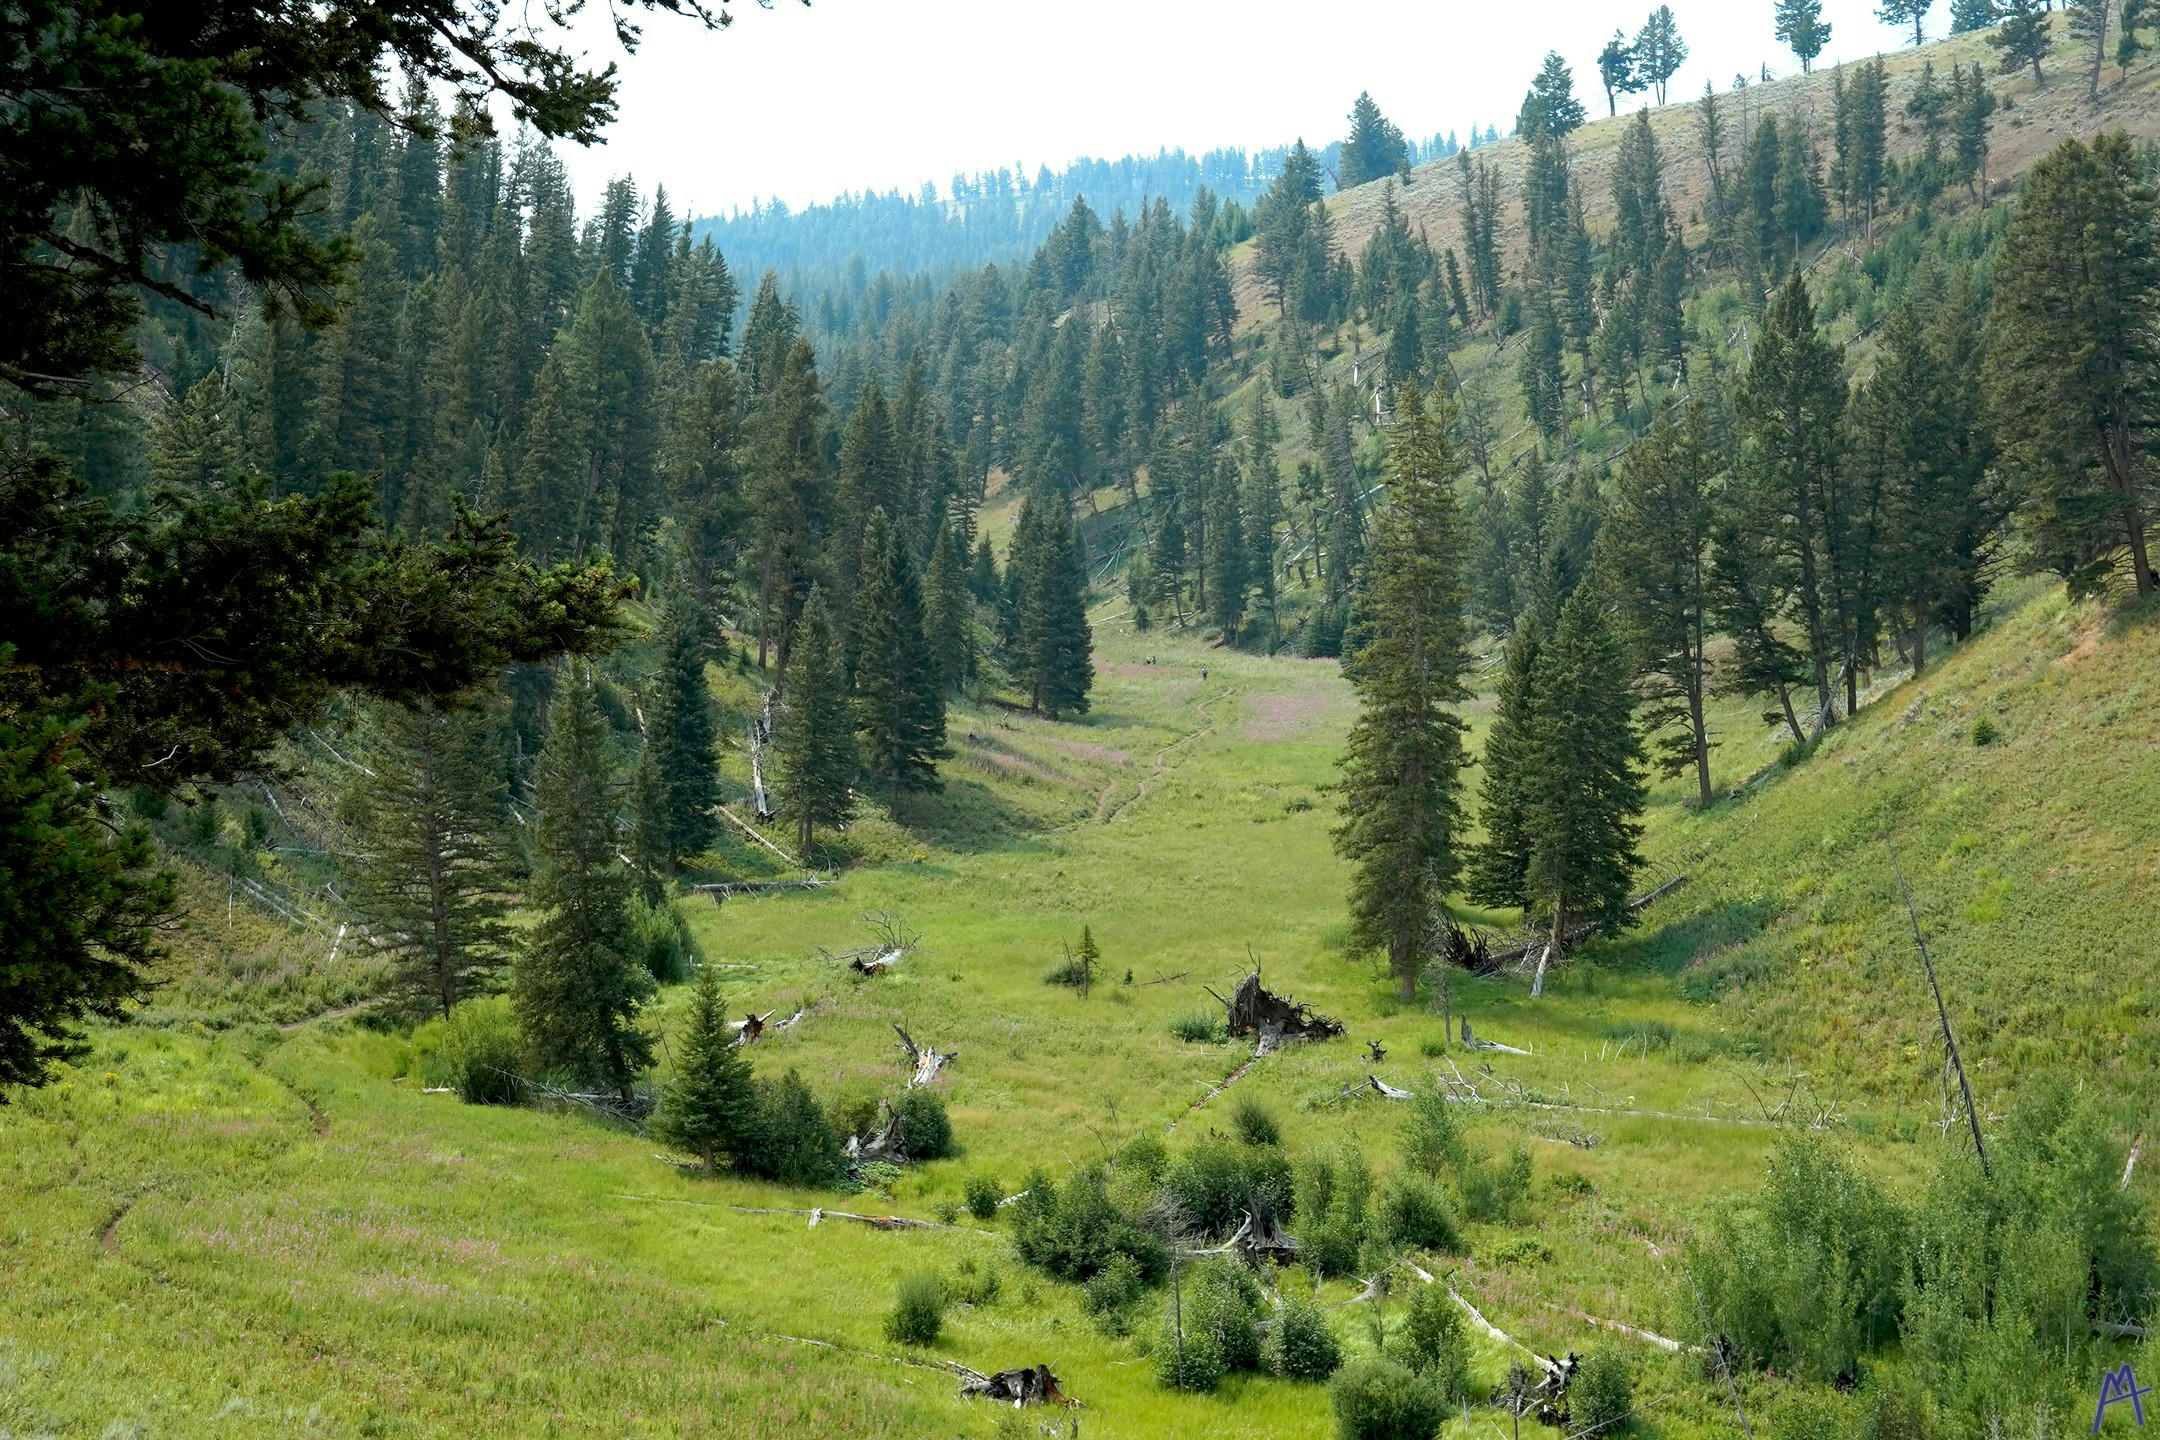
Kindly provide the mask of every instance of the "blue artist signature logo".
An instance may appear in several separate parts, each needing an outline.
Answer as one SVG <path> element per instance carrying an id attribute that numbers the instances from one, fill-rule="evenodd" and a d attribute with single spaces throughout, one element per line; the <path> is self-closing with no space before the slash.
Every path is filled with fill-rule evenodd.
<path id="1" fill-rule="evenodd" d="M 2131 1364 L 2126 1363 L 2117 1370 L 2103 1373 L 2093 1429 L 2093 1434 L 2099 1434 L 2110 1405 L 2126 1402 L 2131 1405 L 2137 1425 L 2144 1425 L 2142 1398 L 2152 1392 L 2150 1387 L 2143 1387 L 2138 1384 Z"/>

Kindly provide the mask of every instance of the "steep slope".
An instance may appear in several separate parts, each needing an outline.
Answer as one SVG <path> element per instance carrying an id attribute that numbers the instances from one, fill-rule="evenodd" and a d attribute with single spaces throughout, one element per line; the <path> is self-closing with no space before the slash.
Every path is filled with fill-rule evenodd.
<path id="1" fill-rule="evenodd" d="M 2097 105 L 2089 97 L 2086 70 L 2060 27 L 2045 87 L 2036 87 L 2029 71 L 1997 75 L 1998 53 L 1980 32 L 1957 36 L 1882 56 L 1888 76 L 1889 157 L 1902 162 L 1921 152 L 1921 125 L 1904 111 L 1927 63 L 1946 84 L 1952 65 L 1981 66 L 2005 105 L 1990 122 L 1991 193 L 2006 195 L 2029 166 L 2065 137 L 2121 128 L 2140 138 L 2160 137 L 2160 65 L 2149 60 L 2122 73 L 2108 65 Z M 1436 249 L 1462 248 L 1461 191 L 1455 159 L 1417 166 L 1407 188 L 1388 179 L 1331 195 L 1326 203 L 1343 253 L 1358 256 L 1380 218 L 1384 193 L 1392 189 L 1413 230 L 1422 228 Z M 1719 93 L 1727 167 L 1736 166 L 1741 145 L 1761 116 L 1798 114 L 1814 125 L 1818 141 L 1827 148 L 1835 71 L 1826 70 Z M 1669 205 L 1686 223 L 1690 246 L 1703 242 L 1702 208 L 1710 193 L 1709 168 L 1700 137 L 1697 102 L 1684 99 L 1648 111 L 1662 154 Z M 1634 115 L 1593 119 L 1570 137 L 1576 177 L 1592 234 L 1605 234 L 1613 225 L 1612 172 L 1622 138 Z M 1527 257 L 1522 194 L 1530 146 L 1513 137 L 1475 151 L 1473 159 L 1499 169 L 1504 200 L 1499 240 L 1510 269 Z M 1274 310 L 1262 294 L 1251 243 L 1234 253 L 1232 275 L 1243 329 L 1268 323 Z"/>
<path id="2" fill-rule="evenodd" d="M 1793 768 L 1776 767 L 1706 815 L 1672 816 L 1656 835 L 1652 853 L 1698 878 L 1623 955 L 1675 975 L 1683 991 L 1790 1063 L 1848 1078 L 1856 1091 L 1916 1103 L 1934 1092 L 1941 1066 L 1934 1014 L 1892 863 L 1901 861 L 1985 1104 L 2000 1103 L 2016 1080 L 2043 1073 L 2076 1075 L 2147 1106 L 2160 1053 L 2160 750 L 2160 610 L 2069 604 L 2056 583 L 2037 580 L 2012 588 L 1996 603 L 1987 629 L 1919 677 L 1894 684 Z"/>

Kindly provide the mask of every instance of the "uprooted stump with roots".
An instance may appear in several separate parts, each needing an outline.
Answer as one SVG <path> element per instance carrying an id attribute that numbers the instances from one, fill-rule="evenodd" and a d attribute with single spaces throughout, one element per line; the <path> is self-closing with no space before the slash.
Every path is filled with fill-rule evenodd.
<path id="1" fill-rule="evenodd" d="M 1344 1034 L 1344 1025 L 1334 1019 L 1316 1014 L 1311 1008 L 1270 992 L 1261 985 L 1258 967 L 1243 980 L 1228 1000 L 1208 990 L 1226 1008 L 1228 1032 L 1234 1036 L 1257 1036 L 1264 1050 L 1285 1039 L 1313 1040 L 1335 1038 Z"/>

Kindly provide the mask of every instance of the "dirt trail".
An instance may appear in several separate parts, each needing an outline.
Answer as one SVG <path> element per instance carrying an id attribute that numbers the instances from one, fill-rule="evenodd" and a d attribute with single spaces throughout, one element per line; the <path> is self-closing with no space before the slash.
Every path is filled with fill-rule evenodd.
<path id="1" fill-rule="evenodd" d="M 1179 737 L 1156 754 L 1153 760 L 1153 773 L 1141 782 L 1135 795 L 1106 815 L 1104 811 L 1118 783 L 1113 779 L 1098 799 L 1094 820 L 1100 823 L 1115 823 L 1147 796 L 1152 785 L 1171 769 L 1167 762 L 1173 753 L 1213 730 L 1216 724 L 1209 713 L 1209 708 L 1240 693 L 1237 687 L 1227 687 L 1215 695 L 1195 703 L 1194 707 L 1204 722 L 1196 729 Z"/>

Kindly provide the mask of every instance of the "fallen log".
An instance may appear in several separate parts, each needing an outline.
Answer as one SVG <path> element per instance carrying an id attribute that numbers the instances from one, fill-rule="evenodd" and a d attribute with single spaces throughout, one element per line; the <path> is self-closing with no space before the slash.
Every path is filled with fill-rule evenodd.
<path id="1" fill-rule="evenodd" d="M 1541 1303 L 1549 1310 L 1569 1315 L 1595 1327 L 1607 1329 L 1643 1340 L 1671 1353 L 1700 1353 L 1703 1347 L 1687 1344 L 1665 1336 L 1619 1322 L 1601 1318 L 1573 1308 L 1547 1301 Z"/>
<path id="2" fill-rule="evenodd" d="M 1474 1038 L 1470 1018 L 1465 1014 L 1461 1020 L 1461 1040 L 1465 1048 L 1475 1051 L 1497 1052 L 1528 1056 L 1534 1052 L 1496 1042 Z"/>
<path id="3" fill-rule="evenodd" d="M 704 883 L 691 886 L 692 892 L 712 895 L 718 904 L 731 897 L 785 891 L 812 890 L 823 887 L 829 883 L 818 876 L 799 879 L 779 880 L 756 880 Z"/>
<path id="4" fill-rule="evenodd" d="M 957 1058 L 957 1052 L 945 1053 L 929 1048 L 919 1047 L 902 1027 L 895 1023 L 894 1028 L 899 1037 L 899 1043 L 914 1063 L 915 1069 L 905 1086 L 909 1089 L 918 1088 L 933 1083 L 947 1063 Z"/>
<path id="5" fill-rule="evenodd" d="M 966 1398 L 981 1398 L 1018 1407 L 1034 1404 L 1072 1405 L 1077 1403 L 1063 1393 L 1053 1373 L 1045 1364 L 986 1375 L 956 1365 L 952 1368 L 962 1376 L 961 1397 Z"/>
<path id="6" fill-rule="evenodd" d="M 1228 1033 L 1266 1038 L 1271 1030 L 1277 1039 L 1323 1039 L 1340 1037 L 1345 1031 L 1341 1022 L 1314 1013 L 1310 1007 L 1277 995 L 1263 988 L 1257 966 L 1227 999 L 1209 989 L 1208 993 L 1226 1007 Z"/>
<path id="7" fill-rule="evenodd" d="M 1548 948 L 1550 935 L 1538 935 L 1487 952 L 1486 967 L 1479 972 L 1488 974 L 1512 965 L 1521 964 Z M 1630 914 L 1639 914 L 1659 899 L 1687 883 L 1689 877 L 1683 874 L 1630 901 L 1627 908 Z M 1562 953 L 1595 935 L 1601 927 L 1598 921 L 1579 921 L 1566 929 L 1562 939 Z"/>
<path id="8" fill-rule="evenodd" d="M 885 1231 L 954 1228 L 937 1222 L 887 1215 L 871 1215 L 833 1210 L 820 1207 L 810 1209 L 728 1206 L 732 1212 L 764 1215 L 801 1215 L 809 1217 L 807 1228 L 814 1228 L 825 1219 L 850 1221 Z"/>

